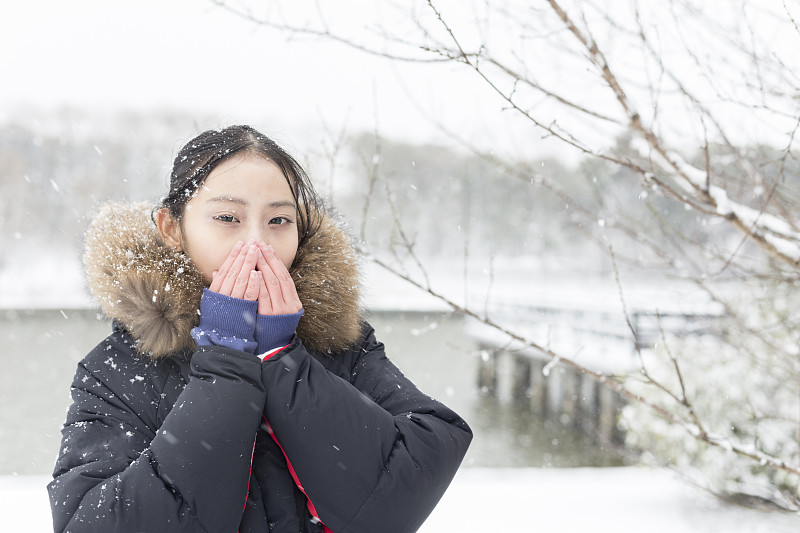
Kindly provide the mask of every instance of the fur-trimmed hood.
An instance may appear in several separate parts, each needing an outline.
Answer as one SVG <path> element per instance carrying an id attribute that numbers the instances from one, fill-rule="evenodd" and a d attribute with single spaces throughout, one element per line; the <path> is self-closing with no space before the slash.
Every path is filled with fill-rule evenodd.
<path id="1" fill-rule="evenodd" d="M 106 316 L 119 322 L 135 339 L 137 352 L 156 359 L 195 347 L 189 331 L 199 323 L 199 306 L 204 285 L 201 275 L 187 255 L 164 246 L 151 217 L 154 205 L 146 203 L 111 203 L 105 205 L 91 223 L 86 235 L 83 258 L 89 290 Z M 359 277 L 356 254 L 349 239 L 328 215 L 323 215 L 321 227 L 298 251 L 291 272 L 305 312 L 297 328 L 297 334 L 308 348 L 332 354 L 353 346 L 361 335 L 361 310 L 359 304 Z"/>

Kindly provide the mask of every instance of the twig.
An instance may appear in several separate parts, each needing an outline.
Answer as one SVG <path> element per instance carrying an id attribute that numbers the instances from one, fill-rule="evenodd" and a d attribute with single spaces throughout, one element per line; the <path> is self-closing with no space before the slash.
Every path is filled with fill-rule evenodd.
<path id="1" fill-rule="evenodd" d="M 320 30 L 307 27 L 303 27 L 282 23 L 276 23 L 266 19 L 261 19 L 254 16 L 249 12 L 234 8 L 228 2 L 221 0 L 208 0 L 213 4 L 226 11 L 257 25 L 288 32 L 288 33 L 328 39 L 368 54 L 396 61 L 415 63 L 436 63 L 448 60 L 440 58 L 423 58 L 397 55 L 386 52 L 377 51 L 367 46 L 355 42 L 348 38 L 332 32 L 327 29 Z"/>

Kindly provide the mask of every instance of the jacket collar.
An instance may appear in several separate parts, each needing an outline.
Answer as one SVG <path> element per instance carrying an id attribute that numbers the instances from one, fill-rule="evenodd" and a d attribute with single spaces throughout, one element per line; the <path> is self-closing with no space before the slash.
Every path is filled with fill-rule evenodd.
<path id="1" fill-rule="evenodd" d="M 195 347 L 189 331 L 199 322 L 199 306 L 204 283 L 193 263 L 184 253 L 174 251 L 163 244 L 151 219 L 154 205 L 146 203 L 109 203 L 102 207 L 90 225 L 86 235 L 83 258 L 89 290 L 105 315 L 121 324 L 135 338 L 137 352 L 152 358 L 165 357 Z M 362 322 L 359 301 L 359 275 L 356 254 L 349 239 L 327 214 L 322 214 L 321 228 L 298 250 L 291 272 L 305 312 L 297 328 L 297 334 L 307 347 L 328 354 L 334 354 L 354 345 L 360 339 Z"/>

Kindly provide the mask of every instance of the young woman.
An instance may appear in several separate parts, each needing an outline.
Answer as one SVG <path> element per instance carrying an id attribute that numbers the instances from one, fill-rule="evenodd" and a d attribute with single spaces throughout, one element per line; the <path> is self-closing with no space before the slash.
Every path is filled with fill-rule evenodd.
<path id="1" fill-rule="evenodd" d="M 91 292 L 114 323 L 113 332 L 79 363 L 53 481 L 48 485 L 55 531 L 150 532 L 409 532 L 417 530 L 441 497 L 460 464 L 472 437 L 469 426 L 451 410 L 422 393 L 392 364 L 359 312 L 356 258 L 350 242 L 325 213 L 300 165 L 273 142 L 248 126 L 204 132 L 187 144 L 175 158 L 169 193 L 155 210 L 148 205 L 109 205 L 98 214 L 87 234 L 84 260 Z"/>

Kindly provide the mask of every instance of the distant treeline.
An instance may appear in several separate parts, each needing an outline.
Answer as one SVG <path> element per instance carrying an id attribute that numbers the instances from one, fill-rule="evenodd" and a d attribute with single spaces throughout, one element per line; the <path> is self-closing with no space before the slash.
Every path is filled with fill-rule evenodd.
<path id="1" fill-rule="evenodd" d="M 604 256 L 604 247 L 613 242 L 625 260 L 626 240 L 648 238 L 668 256 L 681 239 L 706 246 L 734 237 L 714 220 L 654 193 L 627 169 L 595 159 L 507 161 L 490 154 L 469 153 L 461 149 L 394 142 L 367 134 L 353 134 L 332 161 L 313 151 L 295 156 L 308 165 L 313 180 L 332 205 L 348 219 L 353 235 L 382 250 L 411 241 L 420 256 L 558 255 L 572 257 L 578 262 Z M 174 152 L 198 130 L 196 122 L 181 116 L 119 115 L 106 120 L 52 116 L 48 122 L 10 123 L 0 126 L 0 233 L 0 262 L 22 244 L 79 246 L 85 226 L 98 205 L 110 199 L 154 200 L 164 193 Z M 727 183 L 728 193 L 740 202 L 756 206 L 765 193 Z M 800 184 L 797 161 L 782 159 L 781 179 L 794 182 L 783 194 L 795 194 Z M 762 147 L 751 148 L 753 164 L 768 166 L 779 159 L 779 152 Z M 620 139 L 614 149 L 615 156 L 624 157 L 628 144 Z M 643 262 L 652 259 L 640 249 L 628 259 Z M 724 150 L 710 151 L 709 156 L 724 162 Z"/>

